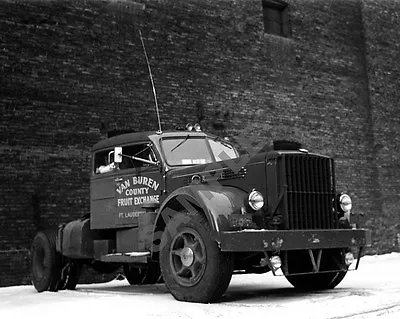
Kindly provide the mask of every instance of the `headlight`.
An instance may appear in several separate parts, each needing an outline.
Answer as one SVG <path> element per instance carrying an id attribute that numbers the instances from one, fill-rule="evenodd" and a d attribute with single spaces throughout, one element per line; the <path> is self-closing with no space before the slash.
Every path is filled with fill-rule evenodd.
<path id="1" fill-rule="evenodd" d="M 261 193 L 255 190 L 251 191 L 248 197 L 248 203 L 250 207 L 254 210 L 258 210 L 262 208 L 264 205 L 264 199 Z"/>
<path id="2" fill-rule="evenodd" d="M 343 211 L 343 212 L 348 213 L 352 208 L 352 201 L 349 195 L 345 194 L 341 194 L 343 195 L 340 195 L 339 202 L 340 206 Z"/>

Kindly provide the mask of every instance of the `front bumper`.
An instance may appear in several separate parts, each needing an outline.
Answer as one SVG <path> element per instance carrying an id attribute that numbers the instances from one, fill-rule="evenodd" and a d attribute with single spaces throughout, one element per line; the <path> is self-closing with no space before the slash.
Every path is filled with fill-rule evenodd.
<path id="1" fill-rule="evenodd" d="M 253 230 L 229 231 L 219 232 L 215 234 L 215 239 L 219 244 L 222 251 L 239 252 L 283 251 L 290 250 L 313 249 L 363 247 L 371 247 L 371 231 L 364 229 L 330 229 L 328 230 Z"/>

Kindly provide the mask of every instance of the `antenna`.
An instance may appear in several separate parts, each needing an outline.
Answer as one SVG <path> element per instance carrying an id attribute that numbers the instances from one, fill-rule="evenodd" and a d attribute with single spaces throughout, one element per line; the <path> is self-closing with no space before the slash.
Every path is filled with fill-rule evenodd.
<path id="1" fill-rule="evenodd" d="M 149 76 L 151 81 L 153 92 L 155 103 L 155 105 L 157 117 L 159 129 L 157 132 L 157 133 L 161 134 L 162 132 L 160 119 L 159 112 L 158 104 L 157 100 L 156 91 L 154 83 L 150 65 L 148 57 L 145 46 L 140 28 L 139 31 L 141 41 L 145 56 L 147 65 L 148 66 Z"/>

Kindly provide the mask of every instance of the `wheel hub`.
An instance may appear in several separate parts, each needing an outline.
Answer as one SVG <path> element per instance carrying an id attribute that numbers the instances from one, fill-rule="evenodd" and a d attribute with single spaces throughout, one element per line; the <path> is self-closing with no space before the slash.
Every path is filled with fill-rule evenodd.
<path id="1" fill-rule="evenodd" d="M 180 256 L 182 264 L 186 267 L 188 267 L 192 265 L 194 260 L 194 254 L 192 249 L 188 247 L 184 247 L 181 252 Z"/>
<path id="2" fill-rule="evenodd" d="M 185 228 L 175 235 L 171 243 L 170 256 L 170 266 L 176 281 L 182 286 L 191 287 L 197 284 L 201 279 L 205 271 L 206 261 L 206 249 L 201 237 L 197 231 L 189 228 Z"/>

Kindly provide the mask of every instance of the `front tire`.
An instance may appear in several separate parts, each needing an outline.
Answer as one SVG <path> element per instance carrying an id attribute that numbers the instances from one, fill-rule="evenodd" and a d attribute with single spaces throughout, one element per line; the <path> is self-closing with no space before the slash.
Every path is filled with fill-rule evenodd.
<path id="1" fill-rule="evenodd" d="M 198 212 L 194 213 L 185 212 L 176 214 L 168 223 L 161 239 L 160 265 L 165 284 L 171 293 L 177 300 L 184 301 L 204 303 L 214 302 L 221 297 L 229 285 L 233 270 L 233 257 L 231 253 L 221 252 L 216 242 L 211 237 L 211 229 L 205 217 Z"/>
<path id="2" fill-rule="evenodd" d="M 344 264 L 344 254 L 342 250 L 324 250 L 322 254 L 321 267 L 321 271 L 330 271 L 330 272 L 310 274 L 294 275 L 290 275 L 286 276 L 287 280 L 297 289 L 306 290 L 316 290 L 333 289 L 342 281 L 347 273 L 347 268 Z M 305 251 L 294 251 L 289 252 L 288 259 L 298 261 L 289 266 L 289 270 L 296 273 L 307 272 L 311 271 L 310 259 Z M 345 269 L 340 270 L 341 267 Z"/>

